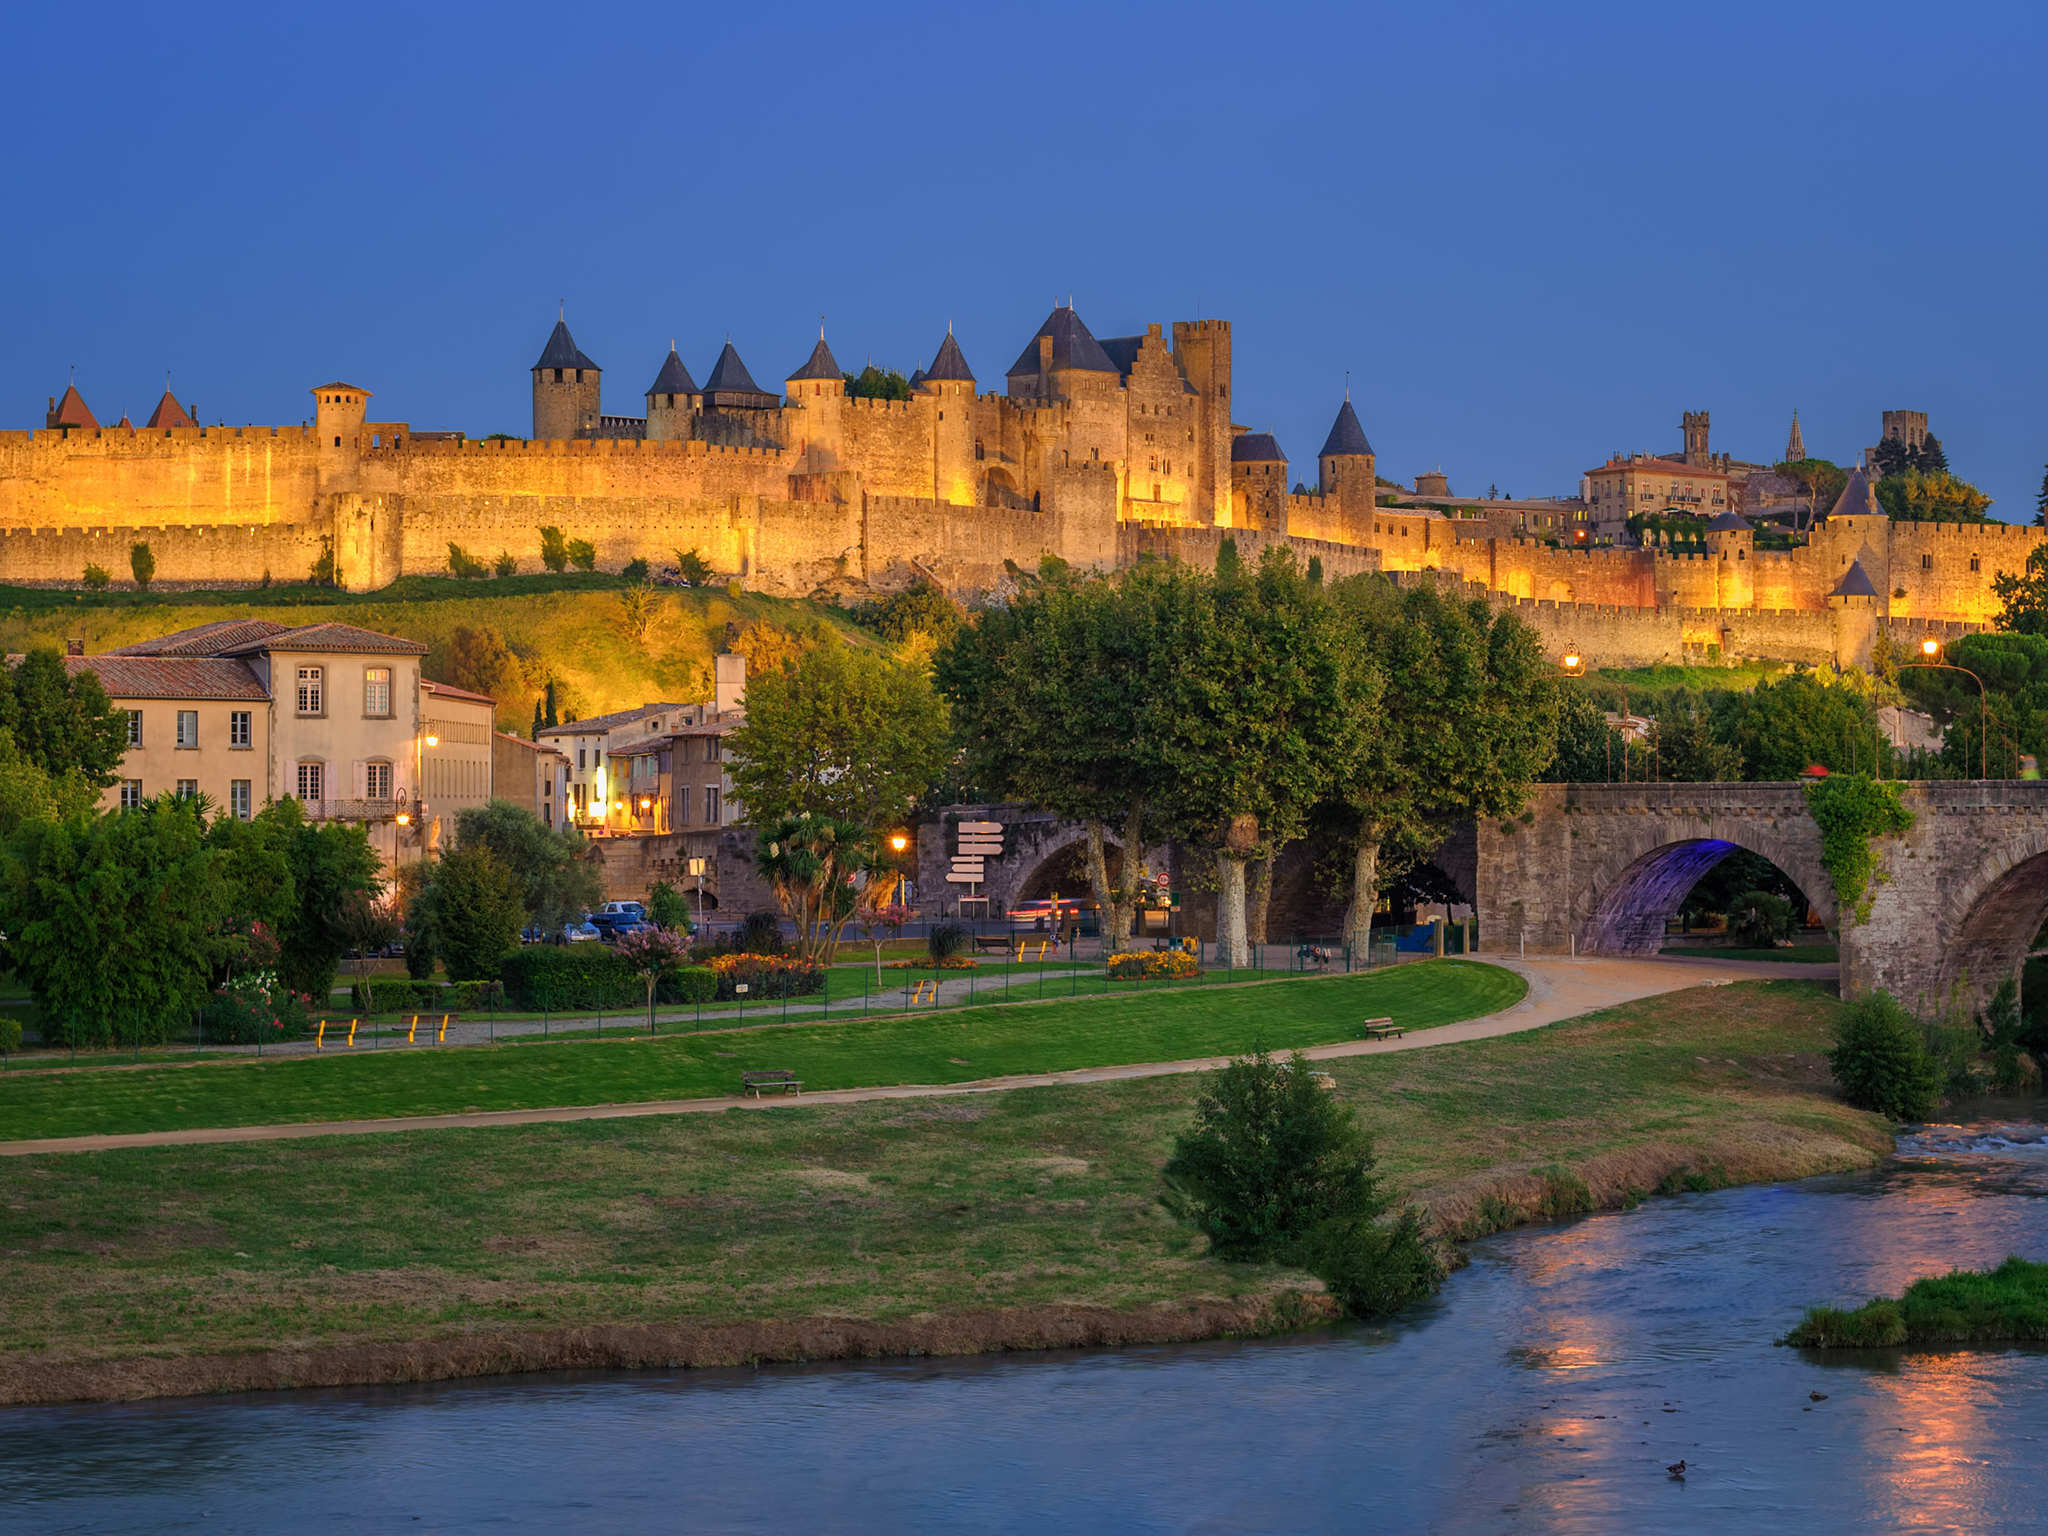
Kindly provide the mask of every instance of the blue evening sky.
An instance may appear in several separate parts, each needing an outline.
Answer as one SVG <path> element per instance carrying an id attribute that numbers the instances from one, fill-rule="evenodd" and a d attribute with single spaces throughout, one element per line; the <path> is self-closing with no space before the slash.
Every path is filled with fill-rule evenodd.
<path id="1" fill-rule="evenodd" d="M 339 377 L 375 391 L 372 418 L 481 432 L 529 430 L 528 371 L 564 297 L 576 341 L 605 367 L 606 408 L 632 415 L 672 336 L 700 382 L 727 334 L 769 388 L 805 359 L 821 312 L 842 365 L 928 360 L 951 320 L 984 389 L 992 389 L 1058 295 L 1102 337 L 1200 315 L 1234 322 L 1237 420 L 1275 433 L 1307 480 L 1350 371 L 1357 408 L 1391 478 L 1443 465 L 1458 492 L 1566 493 L 1611 450 L 1675 448 L 1683 409 L 1711 409 L 1715 448 L 1774 460 L 1797 406 L 1810 451 L 1847 462 L 1875 438 L 1884 407 L 1926 409 L 1955 467 L 2025 521 L 2048 458 L 2046 7 L 2030 3 L 1443 4 L 1304 6 L 606 4 L 578 6 L 39 6 L 10 12 L 0 122 L 13 149 L 0 273 L 9 319 L 0 333 L 1 426 L 35 426 L 70 365 L 100 418 L 144 417 L 170 368 L 207 423 L 299 421 L 311 386 Z"/>

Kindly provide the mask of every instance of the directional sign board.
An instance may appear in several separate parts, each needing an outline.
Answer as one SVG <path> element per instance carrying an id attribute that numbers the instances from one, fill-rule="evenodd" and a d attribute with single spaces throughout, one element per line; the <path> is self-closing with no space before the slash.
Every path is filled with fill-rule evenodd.
<path id="1" fill-rule="evenodd" d="M 944 878 L 949 884 L 975 886 L 986 878 L 986 859 L 1001 856 L 1004 850 L 1002 823 L 976 819 L 955 824 L 955 846 L 950 871 Z"/>

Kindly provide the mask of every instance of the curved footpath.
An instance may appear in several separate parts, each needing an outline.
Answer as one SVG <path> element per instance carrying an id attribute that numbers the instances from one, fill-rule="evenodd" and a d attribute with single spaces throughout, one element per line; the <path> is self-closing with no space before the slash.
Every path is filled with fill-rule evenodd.
<path id="1" fill-rule="evenodd" d="M 177 1145 L 246 1142 L 579 1121 L 976 1094 L 1067 1084 L 1085 1084 L 1214 1070 L 1228 1064 L 1230 1057 L 1209 1057 L 1165 1062 L 1113 1065 L 937 1085 L 884 1085 L 766 1098 L 716 1097 L 337 1121 L 212 1128 L 0 1142 L 0 1156 L 102 1151 Z M 1648 996 L 1698 986 L 1761 979 L 1834 979 L 1836 966 L 1669 958 L 1511 958 L 1481 954 L 1471 958 L 1516 972 L 1529 983 L 1523 1000 L 1500 1012 L 1390 1040 L 1341 1042 L 1302 1049 L 1305 1058 L 1323 1060 L 1427 1048 L 1530 1030 Z"/>

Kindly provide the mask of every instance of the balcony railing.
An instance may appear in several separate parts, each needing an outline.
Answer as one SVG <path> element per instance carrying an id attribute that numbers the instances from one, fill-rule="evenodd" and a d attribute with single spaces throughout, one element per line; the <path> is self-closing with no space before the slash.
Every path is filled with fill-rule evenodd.
<path id="1" fill-rule="evenodd" d="M 349 798 L 326 800 L 305 800 L 301 803 L 307 818 L 314 820 L 357 821 L 363 822 L 391 820 L 405 807 L 405 802 L 392 798 Z"/>

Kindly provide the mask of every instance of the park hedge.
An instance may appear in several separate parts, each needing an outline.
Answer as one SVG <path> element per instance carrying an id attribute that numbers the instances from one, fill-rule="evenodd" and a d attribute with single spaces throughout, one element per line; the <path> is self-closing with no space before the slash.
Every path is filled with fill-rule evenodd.
<path id="1" fill-rule="evenodd" d="M 507 996 L 515 1007 L 531 1011 L 562 1011 L 597 1008 L 628 1008 L 646 1003 L 645 980 L 626 960 L 600 945 L 525 947 L 505 959 L 502 974 Z M 707 968 L 686 966 L 664 972 L 657 983 L 656 1000 L 667 1005 L 712 1001 L 718 990 L 717 978 Z"/>
<path id="2" fill-rule="evenodd" d="M 446 984 L 402 978 L 381 977 L 353 984 L 350 989 L 350 1007 L 359 1015 L 444 1011 L 453 1012 L 476 1012 L 502 1005 L 504 998 L 502 984 L 490 981 L 465 981 Z"/>

